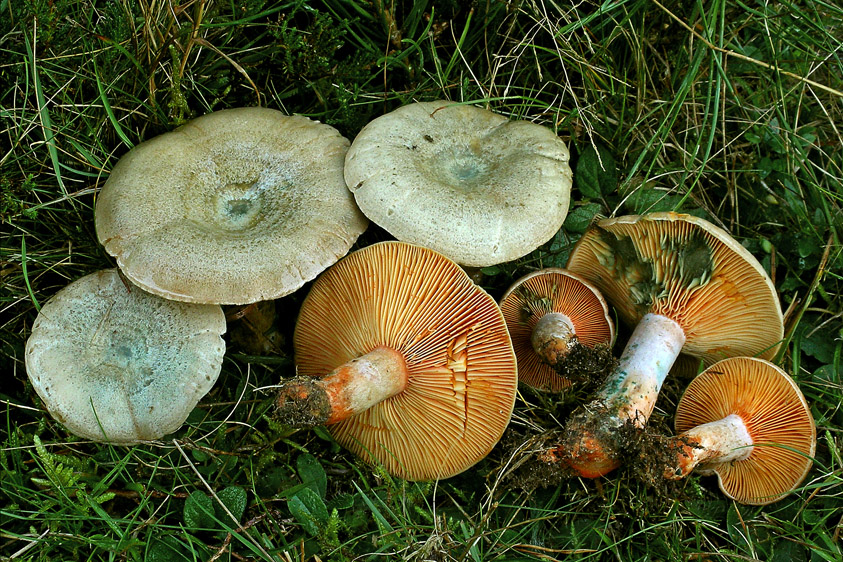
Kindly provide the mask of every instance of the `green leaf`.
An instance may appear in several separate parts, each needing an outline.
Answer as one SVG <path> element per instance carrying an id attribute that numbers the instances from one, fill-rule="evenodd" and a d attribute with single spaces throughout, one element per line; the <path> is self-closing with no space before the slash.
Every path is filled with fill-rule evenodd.
<path id="1" fill-rule="evenodd" d="M 745 552 L 751 552 L 751 531 L 745 522 L 749 518 L 739 513 L 737 505 L 733 503 L 729 508 L 726 516 L 728 534 L 736 546 L 741 550 Z"/>
<path id="2" fill-rule="evenodd" d="M 343 510 L 350 509 L 354 504 L 354 495 L 346 493 L 343 493 L 338 495 L 331 500 L 327 504 L 327 508 L 330 510 Z"/>
<path id="3" fill-rule="evenodd" d="M 565 230 L 569 232 L 580 233 L 584 233 L 590 225 L 594 218 L 602 209 L 601 204 L 590 202 L 583 205 L 575 207 L 570 211 L 565 220 L 564 225 Z"/>
<path id="4" fill-rule="evenodd" d="M 310 488 L 304 488 L 288 500 L 288 508 L 293 516 L 307 533 L 313 536 L 317 536 L 328 521 L 329 515 L 325 504 L 321 497 L 314 491 Z"/>
<path id="5" fill-rule="evenodd" d="M 723 520 L 727 510 L 727 502 L 722 500 L 713 500 L 708 499 L 704 500 L 689 500 L 685 505 L 694 515 L 700 518 L 714 523 L 718 523 Z"/>
<path id="6" fill-rule="evenodd" d="M 242 487 L 236 486 L 229 486 L 217 493 L 217 495 L 220 500 L 231 513 L 239 523 L 244 514 L 247 503 L 247 493 Z M 218 503 L 214 505 L 216 515 L 219 520 L 229 522 L 231 518 Z"/>
<path id="7" fill-rule="evenodd" d="M 215 528 L 216 526 L 213 516 L 214 510 L 213 500 L 201 491 L 197 490 L 190 494 L 190 496 L 186 499 L 183 512 L 183 520 L 186 527 L 193 529 L 200 529 Z"/>
<path id="8" fill-rule="evenodd" d="M 807 562 L 807 553 L 805 547 L 795 542 L 788 540 L 780 540 L 774 545 L 772 556 L 770 559 L 771 562 Z"/>
<path id="9" fill-rule="evenodd" d="M 171 536 L 165 536 L 165 537 L 151 541 L 145 557 L 146 562 L 178 562 L 191 560 L 187 549 Z"/>
<path id="10" fill-rule="evenodd" d="M 324 469 L 316 458 L 312 455 L 308 453 L 303 453 L 298 456 L 296 462 L 299 475 L 303 484 L 307 486 L 317 493 L 320 497 L 324 498 L 327 492 L 327 476 Z"/>
<path id="11" fill-rule="evenodd" d="M 614 191 L 618 182 L 618 176 L 614 157 L 608 149 L 601 145 L 595 150 L 594 146 L 590 145 L 581 152 L 576 165 L 575 182 L 582 195 L 589 198 L 599 198 Z"/>

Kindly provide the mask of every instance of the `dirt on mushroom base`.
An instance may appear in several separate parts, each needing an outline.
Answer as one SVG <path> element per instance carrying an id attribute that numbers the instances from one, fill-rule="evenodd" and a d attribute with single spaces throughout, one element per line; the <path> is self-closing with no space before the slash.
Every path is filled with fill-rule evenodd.
<path id="1" fill-rule="evenodd" d="M 575 335 L 569 352 L 557 364 L 552 366 L 558 374 L 572 382 L 574 391 L 581 395 L 591 395 L 612 371 L 617 363 L 617 359 L 613 356 L 611 348 L 608 344 L 603 343 L 590 347 L 580 344 Z"/>
<path id="2" fill-rule="evenodd" d="M 276 408 L 272 416 L 279 422 L 292 427 L 314 427 L 325 424 L 332 412 L 330 400 L 326 391 L 317 384 L 318 379 L 305 376 L 297 376 L 284 383 L 284 387 L 276 399 Z"/>
<path id="3" fill-rule="evenodd" d="M 564 429 L 549 430 L 538 433 L 527 433 L 509 430 L 502 440 L 509 461 L 501 476 L 513 485 L 526 491 L 561 485 L 564 481 L 576 478 L 578 474 L 571 466 L 574 456 L 571 451 L 578 451 L 580 455 L 589 453 L 578 439 L 581 424 L 590 423 L 589 429 L 593 435 L 599 434 L 597 442 L 612 442 L 613 460 L 623 460 L 621 478 L 625 477 L 640 482 L 659 499 L 671 501 L 682 497 L 683 481 L 669 481 L 663 477 L 665 468 L 674 464 L 686 441 L 671 436 L 666 426 L 656 423 L 640 428 L 631 419 L 619 427 L 593 427 L 593 417 L 587 416 L 584 410 L 578 409 L 567 421 Z"/>

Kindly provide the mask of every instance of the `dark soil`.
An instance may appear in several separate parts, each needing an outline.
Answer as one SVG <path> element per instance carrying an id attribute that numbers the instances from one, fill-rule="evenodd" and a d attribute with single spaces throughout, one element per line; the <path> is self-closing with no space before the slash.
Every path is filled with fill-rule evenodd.
<path id="1" fill-rule="evenodd" d="M 580 395 L 592 395 L 617 365 L 617 359 L 613 356 L 611 348 L 606 344 L 598 344 L 592 348 L 584 345 L 575 340 L 568 354 L 553 367 L 559 375 L 570 380 L 575 388 L 571 390 Z"/>
<path id="2" fill-rule="evenodd" d="M 256 356 L 267 356 L 281 354 L 285 343 L 285 338 L 275 323 L 276 314 L 274 301 L 262 301 L 248 305 L 231 307 L 226 309 L 226 318 L 231 345 L 249 355 Z"/>
<path id="3" fill-rule="evenodd" d="M 313 427 L 325 424 L 331 414 L 331 405 L 326 391 L 317 383 L 318 379 L 302 376 L 298 376 L 282 382 L 276 402 L 276 408 L 274 416 L 280 423 L 293 427 Z"/>

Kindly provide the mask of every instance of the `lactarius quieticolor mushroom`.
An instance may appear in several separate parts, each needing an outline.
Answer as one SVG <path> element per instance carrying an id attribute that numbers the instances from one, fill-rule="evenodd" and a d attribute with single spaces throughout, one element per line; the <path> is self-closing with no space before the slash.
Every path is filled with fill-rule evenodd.
<path id="1" fill-rule="evenodd" d="M 609 315 L 607 304 L 595 288 L 576 274 L 560 268 L 547 268 L 526 275 L 516 281 L 501 298 L 500 306 L 512 339 L 518 363 L 518 380 L 534 388 L 556 392 L 562 391 L 571 386 L 571 381 L 560 373 L 572 349 L 579 345 L 591 348 L 601 344 L 609 348 L 614 340 L 614 325 Z"/>
<path id="2" fill-rule="evenodd" d="M 61 290 L 41 308 L 26 345 L 25 360 L 28 377 L 51 415 L 76 435 L 97 441 L 124 444 L 156 439 L 179 428 L 200 399 L 212 388 L 220 372 L 225 345 L 221 337 L 227 326 L 220 306 L 175 302 L 149 294 L 123 280 L 116 269 L 108 269 L 83 277 Z"/>
<path id="3" fill-rule="evenodd" d="M 349 144 L 334 128 L 300 116 L 289 116 L 267 108 L 240 108 L 214 112 L 136 146 L 119 160 L 99 195 L 96 207 L 96 235 L 132 282 L 157 295 L 186 302 L 241 304 L 278 298 L 294 291 L 344 255 L 368 224 L 351 197 L 343 179 L 343 163 Z"/>
<path id="4" fill-rule="evenodd" d="M 345 179 L 364 214 L 400 240 L 429 247 L 466 266 L 482 267 L 509 261 L 525 255 L 551 238 L 560 228 L 567 214 L 572 180 L 567 146 L 552 130 L 534 123 L 512 120 L 482 108 L 443 101 L 409 104 L 366 124 L 352 144 L 345 161 Z"/>
<path id="5" fill-rule="evenodd" d="M 607 379 L 594 401 L 568 421 L 565 443 L 548 455 L 569 464 L 578 474 L 591 477 L 603 475 L 618 466 L 621 461 L 616 429 L 629 421 L 642 428 L 651 414 L 664 379 L 680 351 L 701 358 L 708 363 L 731 356 L 758 356 L 769 358 L 776 352 L 783 336 L 782 312 L 772 282 L 754 257 L 723 230 L 702 219 L 675 213 L 655 213 L 647 216 L 629 216 L 603 220 L 584 234 L 569 258 L 568 267 L 596 286 L 626 323 L 635 327 L 616 369 Z"/>
<path id="6" fill-rule="evenodd" d="M 399 242 L 383 242 L 350 254 L 319 277 L 302 305 L 294 337 L 295 357 L 299 376 L 282 383 L 278 401 L 280 420 L 299 425 L 330 424 L 328 428 L 339 443 L 367 461 L 382 464 L 388 472 L 411 481 L 446 478 L 463 471 L 487 455 L 498 441 L 510 418 L 517 386 L 516 362 L 509 335 L 497 304 L 452 261 L 432 250 Z"/>
<path id="7" fill-rule="evenodd" d="M 723 360 L 711 366 L 692 381 L 677 406 L 675 426 L 680 435 L 674 440 L 680 449 L 675 465 L 665 471 L 665 478 L 678 479 L 686 476 L 693 470 L 705 474 L 716 473 L 723 493 L 740 503 L 762 505 L 779 500 L 800 484 L 810 470 L 816 446 L 816 429 L 810 410 L 796 383 L 780 368 L 764 360 L 743 357 Z"/>

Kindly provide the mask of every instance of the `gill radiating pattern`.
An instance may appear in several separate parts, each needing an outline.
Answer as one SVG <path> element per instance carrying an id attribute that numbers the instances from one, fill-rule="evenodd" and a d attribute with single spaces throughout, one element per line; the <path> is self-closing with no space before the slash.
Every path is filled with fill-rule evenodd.
<path id="1" fill-rule="evenodd" d="M 549 269 L 530 274 L 521 285 L 504 297 L 500 306 L 510 333 L 518 362 L 519 380 L 533 387 L 558 392 L 571 386 L 569 379 L 560 375 L 535 352 L 531 340 L 534 328 L 544 315 L 553 312 L 563 313 L 571 320 L 577 340 L 583 345 L 592 347 L 600 343 L 611 343 L 614 334 L 613 327 L 608 321 L 606 305 L 585 285 L 563 270 Z"/>
<path id="2" fill-rule="evenodd" d="M 731 497 L 742 503 L 765 504 L 787 493 L 804 478 L 810 468 L 815 449 L 815 430 L 811 414 L 802 394 L 793 380 L 776 366 L 750 358 L 733 358 L 719 363 L 697 377 L 689 386 L 678 407 L 675 423 L 677 432 L 686 431 L 695 426 L 721 419 L 731 414 L 737 414 L 744 422 L 753 440 L 752 454 L 745 460 L 709 466 L 717 472 L 723 489 Z"/>
<path id="3" fill-rule="evenodd" d="M 583 236 L 581 249 L 572 253 L 568 268 L 592 282 L 616 308 L 623 321 L 632 327 L 648 312 L 664 315 L 678 322 L 686 334 L 685 352 L 703 358 L 707 365 L 729 356 L 752 355 L 768 358 L 774 354 L 783 335 L 780 306 L 769 278 L 755 258 L 720 229 L 696 217 L 671 213 L 660 213 L 649 217 L 625 217 L 604 221 Z M 769 330 L 760 330 L 758 326 L 766 326 Z M 709 260 L 703 256 L 706 247 Z"/>
<path id="4" fill-rule="evenodd" d="M 417 246 L 390 242 L 377 244 L 351 254 L 320 277 L 303 304 L 294 338 L 299 375 L 320 376 L 382 344 L 391 347 L 404 355 L 409 375 L 406 390 L 347 420 L 329 427 L 337 441 L 357 454 L 382 463 L 389 470 L 412 479 L 425 479 L 460 472 L 487 454 L 501 436 L 515 400 L 515 360 L 503 319 L 494 300 L 471 281 L 461 268 L 439 254 Z M 431 419 L 439 419 L 439 431 L 429 430 Z M 438 469 L 433 472 L 423 466 L 433 460 Z M 412 459 L 400 467 L 397 458 Z"/>

